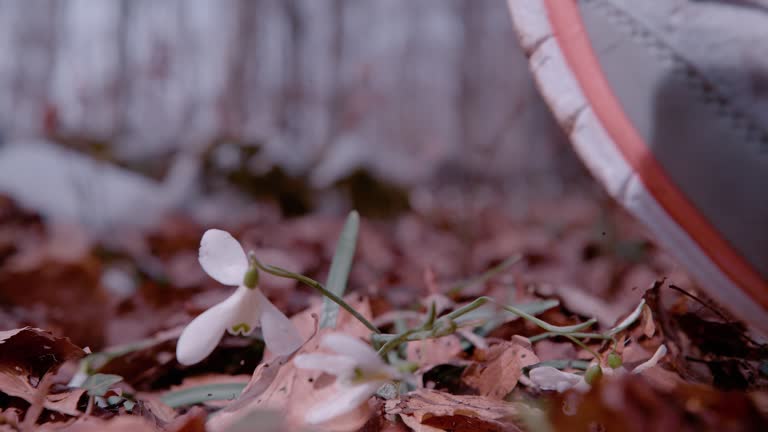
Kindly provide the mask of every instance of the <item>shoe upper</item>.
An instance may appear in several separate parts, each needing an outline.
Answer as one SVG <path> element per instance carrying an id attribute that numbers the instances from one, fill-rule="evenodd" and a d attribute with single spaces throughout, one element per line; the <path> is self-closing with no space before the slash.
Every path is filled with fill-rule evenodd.
<path id="1" fill-rule="evenodd" d="M 581 0 L 579 6 L 585 28 L 604 73 L 625 111 L 669 177 L 693 204 L 763 277 L 768 280 L 768 139 L 768 10 L 748 3 L 680 0 L 657 0 L 650 2 L 627 0 Z"/>

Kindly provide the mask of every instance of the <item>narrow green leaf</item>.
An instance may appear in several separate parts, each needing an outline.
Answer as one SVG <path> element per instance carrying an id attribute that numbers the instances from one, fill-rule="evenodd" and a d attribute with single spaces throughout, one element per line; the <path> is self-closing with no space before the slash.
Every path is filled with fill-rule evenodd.
<path id="1" fill-rule="evenodd" d="M 100 352 L 90 354 L 81 360 L 79 369 L 87 374 L 92 374 L 96 372 L 110 361 L 114 359 L 133 352 L 157 345 L 164 342 L 178 338 L 181 332 L 181 327 L 180 329 L 162 332 L 155 336 L 138 341 L 112 347 Z"/>
<path id="2" fill-rule="evenodd" d="M 478 309 L 467 314 L 456 320 L 458 324 L 462 324 L 465 320 L 470 321 L 484 318 L 488 318 L 487 321 L 476 329 L 474 332 L 481 336 L 485 336 L 493 330 L 503 324 L 508 318 L 506 315 L 498 314 L 493 309 L 489 310 Z M 559 305 L 559 301 L 550 299 L 529 303 L 516 305 L 518 308 L 532 315 L 538 315 Z M 492 315 L 488 315 L 489 311 Z"/>
<path id="3" fill-rule="evenodd" d="M 510 257 L 479 275 L 467 279 L 456 284 L 449 289 L 447 295 L 450 296 L 455 296 L 461 293 L 466 288 L 477 285 L 482 284 L 516 264 L 522 260 L 523 256 L 518 254 Z"/>
<path id="4" fill-rule="evenodd" d="M 611 336 L 616 335 L 630 326 L 641 316 L 645 303 L 645 299 L 641 299 L 640 303 L 638 305 L 629 316 L 626 317 L 623 321 L 613 328 L 606 332 L 606 335 Z"/>
<path id="5" fill-rule="evenodd" d="M 326 285 L 327 289 L 338 297 L 343 297 L 356 248 L 359 226 L 359 216 L 357 212 L 353 210 L 349 214 L 342 231 L 337 242 L 335 251 Z M 324 298 L 323 309 L 320 324 L 320 328 L 331 328 L 335 327 L 339 310 L 339 306 L 328 298 Z"/>
<path id="6" fill-rule="evenodd" d="M 166 393 L 161 397 L 161 401 L 172 408 L 177 408 L 215 400 L 234 400 L 241 394 L 246 384 L 242 383 L 222 383 L 218 384 L 209 384 Z"/>
<path id="7" fill-rule="evenodd" d="M 88 377 L 83 383 L 81 387 L 86 389 L 90 396 L 104 396 L 111 386 L 123 380 L 123 377 L 118 375 L 106 374 L 95 374 Z"/>

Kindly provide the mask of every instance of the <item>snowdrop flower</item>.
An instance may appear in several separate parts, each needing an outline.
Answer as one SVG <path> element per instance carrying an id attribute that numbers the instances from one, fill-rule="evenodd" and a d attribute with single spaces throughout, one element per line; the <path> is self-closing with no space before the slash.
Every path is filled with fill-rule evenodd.
<path id="1" fill-rule="evenodd" d="M 573 388 L 580 391 L 584 391 L 589 390 L 590 385 L 586 383 L 583 376 L 576 374 L 562 371 L 556 368 L 549 366 L 541 366 L 531 370 L 529 374 L 530 381 L 537 387 L 543 390 L 554 390 L 561 393 L 569 389 Z"/>
<path id="2" fill-rule="evenodd" d="M 544 390 L 554 390 L 558 392 L 563 392 L 571 388 L 583 392 L 587 391 L 591 388 L 590 384 L 585 381 L 584 376 L 561 371 L 553 367 L 547 366 L 543 366 L 531 370 L 529 374 L 530 381 L 537 387 Z M 667 353 L 667 349 L 665 345 L 661 345 L 650 359 L 634 368 L 631 373 L 641 373 L 657 364 L 660 359 Z M 605 375 L 614 375 L 619 376 L 628 372 L 623 366 L 616 369 L 601 367 L 602 371 Z"/>
<path id="3" fill-rule="evenodd" d="M 211 277 L 224 285 L 237 286 L 235 292 L 228 298 L 199 315 L 184 329 L 177 343 L 176 355 L 179 362 L 185 365 L 191 365 L 204 359 L 214 350 L 226 331 L 234 335 L 248 335 L 257 327 L 261 327 L 266 347 L 277 355 L 287 355 L 298 349 L 303 341 L 293 323 L 267 299 L 257 286 L 258 278 L 257 269 L 249 267 L 249 261 L 241 245 L 226 231 L 211 229 L 204 233 L 199 252 L 199 261 L 204 271 Z"/>
<path id="4" fill-rule="evenodd" d="M 319 424 L 352 411 L 359 407 L 369 399 L 382 385 L 394 380 L 400 379 L 401 375 L 397 369 L 385 363 L 369 345 L 354 337 L 339 333 L 332 333 L 325 336 L 321 342 L 320 346 L 336 353 L 332 354 L 313 353 L 298 355 L 293 361 L 298 368 L 319 370 L 337 376 L 336 385 L 337 391 L 335 396 L 315 406 L 307 412 L 305 419 L 308 424 Z"/>

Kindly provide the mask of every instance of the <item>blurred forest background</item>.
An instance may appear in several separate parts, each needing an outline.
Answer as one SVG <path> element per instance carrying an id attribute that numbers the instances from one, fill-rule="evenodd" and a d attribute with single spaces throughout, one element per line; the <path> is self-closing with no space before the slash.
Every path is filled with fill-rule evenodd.
<path id="1" fill-rule="evenodd" d="M 333 0 L 113 0 L 1 0 L 0 5 L 0 127 L 6 147 L 23 146 L 40 136 L 99 160 L 162 179 L 182 153 L 199 159 L 209 188 L 211 174 L 224 173 L 227 183 L 291 195 L 280 198 L 284 209 L 298 214 L 312 206 L 301 193 L 325 189 L 352 179 L 368 191 L 379 182 L 408 189 L 416 185 L 456 185 L 474 190 L 484 184 L 505 195 L 555 197 L 585 186 L 585 174 L 538 95 L 513 31 L 504 0 Z M 15 195 L 31 194 L 18 191 L 19 174 L 0 178 L 0 189 Z M 28 159 L 14 160 L 13 167 L 24 168 Z M 56 181 L 51 187 L 58 188 L 66 182 Z M 106 188 L 111 182 L 95 180 Z"/>

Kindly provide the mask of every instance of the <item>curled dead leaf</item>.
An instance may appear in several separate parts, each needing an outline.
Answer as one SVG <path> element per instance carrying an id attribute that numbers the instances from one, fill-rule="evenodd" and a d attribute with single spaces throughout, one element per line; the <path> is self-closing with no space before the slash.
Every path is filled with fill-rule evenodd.
<path id="1" fill-rule="evenodd" d="M 17 329 L 0 332 L 0 367 L 26 371 L 30 375 L 40 378 L 46 373 L 53 372 L 65 361 L 79 359 L 86 355 L 85 351 L 72 343 L 68 338 L 55 337 L 49 332 L 41 329 L 30 327 Z"/>

